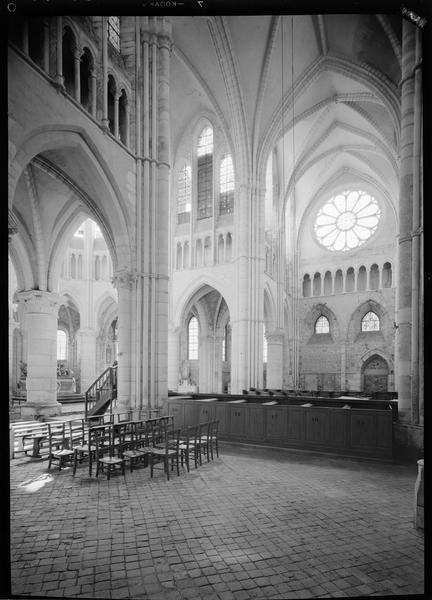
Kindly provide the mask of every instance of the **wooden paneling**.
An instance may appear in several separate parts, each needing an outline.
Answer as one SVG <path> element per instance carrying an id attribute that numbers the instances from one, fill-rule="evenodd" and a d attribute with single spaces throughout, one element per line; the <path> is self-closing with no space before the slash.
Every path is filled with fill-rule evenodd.
<path id="1" fill-rule="evenodd" d="M 269 407 L 265 408 L 266 438 L 270 441 L 281 441 L 285 440 L 286 436 L 286 421 L 287 413 L 286 409 L 282 408 L 277 408 Z"/>
<path id="2" fill-rule="evenodd" d="M 199 422 L 202 423 L 207 422 L 214 419 L 215 412 L 215 408 L 213 403 L 205 402 L 207 403 L 203 403 L 200 407 L 199 414 Z"/>
<path id="3" fill-rule="evenodd" d="M 197 425 L 200 421 L 199 422 L 200 412 L 201 407 L 199 402 L 193 400 L 191 401 L 185 402 L 184 411 L 184 419 L 185 425 L 190 426 Z"/>
<path id="4" fill-rule="evenodd" d="M 348 447 L 349 439 L 348 433 L 349 431 L 349 410 L 343 409 L 338 409 L 330 408 L 328 412 L 328 435 L 326 443 L 332 446 L 343 449 Z"/>
<path id="5" fill-rule="evenodd" d="M 325 444 L 328 437 L 328 411 L 324 408 L 315 409 L 313 408 L 306 408 L 304 413 L 305 433 L 305 440 L 310 443 L 317 444 Z"/>
<path id="6" fill-rule="evenodd" d="M 388 415 L 379 411 L 376 416 L 377 426 L 377 430 L 376 443 L 378 449 L 382 449 L 387 451 L 391 451 L 392 447 L 392 422 L 388 420 Z"/>
<path id="7" fill-rule="evenodd" d="M 252 405 L 247 407 L 245 418 L 245 430 L 247 434 L 248 439 L 255 441 L 262 441 L 264 437 L 265 428 L 264 415 L 265 408 L 261 406 L 257 405 L 253 406 Z"/>
<path id="8" fill-rule="evenodd" d="M 286 435 L 285 440 L 295 442 L 300 442 L 304 440 L 304 412 L 306 409 L 302 407 L 297 407 L 287 406 Z"/>
<path id="9" fill-rule="evenodd" d="M 217 403 L 214 408 L 215 408 L 215 420 L 219 420 L 219 424 L 218 429 L 219 435 L 223 437 L 229 434 L 229 416 L 228 405 L 221 403 Z"/>
<path id="10" fill-rule="evenodd" d="M 379 458 L 392 458 L 392 412 L 390 408 L 386 410 L 370 408 L 360 409 L 346 409 L 331 407 L 308 407 L 288 405 L 269 406 L 255 403 L 234 404 L 222 401 L 209 402 L 196 400 L 169 398 L 168 403 L 168 413 L 174 415 L 175 427 L 183 427 L 215 419 L 219 419 L 219 433 L 222 438 L 238 441 L 265 442 L 282 446 L 333 452 L 355 456 L 361 456 Z"/>
<path id="11" fill-rule="evenodd" d="M 351 415 L 351 432 L 350 447 L 354 449 L 359 449 L 373 452 L 372 451 L 376 448 L 376 416 L 373 414 L 368 414 L 366 411 L 356 410 Z"/>
<path id="12" fill-rule="evenodd" d="M 180 402 L 168 402 L 168 414 L 173 415 L 174 419 L 174 428 L 184 428 L 184 405 Z"/>
<path id="13" fill-rule="evenodd" d="M 229 407 L 229 433 L 230 437 L 234 438 L 239 437 L 243 438 L 245 435 L 245 421 L 246 407 L 241 405 L 235 405 Z"/>

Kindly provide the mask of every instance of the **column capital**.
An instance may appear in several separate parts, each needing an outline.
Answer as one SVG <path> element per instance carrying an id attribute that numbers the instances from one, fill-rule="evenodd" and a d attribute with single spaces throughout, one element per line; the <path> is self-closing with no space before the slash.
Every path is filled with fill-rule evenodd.
<path id="1" fill-rule="evenodd" d="M 285 331 L 283 329 L 279 328 L 275 328 L 275 329 L 269 331 L 265 333 L 268 343 L 282 343 L 284 339 L 285 335 Z"/>
<path id="2" fill-rule="evenodd" d="M 116 271 L 112 280 L 113 284 L 117 289 L 122 288 L 131 289 L 137 280 L 137 273 L 133 271 L 125 269 Z"/>
<path id="3" fill-rule="evenodd" d="M 59 308 L 65 301 L 65 297 L 54 292 L 50 292 L 38 290 L 26 290 L 15 294 L 16 301 L 23 307 L 26 313 L 57 314 Z"/>

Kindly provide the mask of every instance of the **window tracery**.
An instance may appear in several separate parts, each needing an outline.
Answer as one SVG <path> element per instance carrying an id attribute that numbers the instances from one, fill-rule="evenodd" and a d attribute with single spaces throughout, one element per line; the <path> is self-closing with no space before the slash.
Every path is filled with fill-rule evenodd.
<path id="1" fill-rule="evenodd" d="M 381 211 L 376 199 L 366 192 L 346 190 L 328 200 L 319 211 L 315 220 L 314 229 L 318 242 L 329 250 L 345 252 L 361 246 L 375 233 L 381 216 Z"/>

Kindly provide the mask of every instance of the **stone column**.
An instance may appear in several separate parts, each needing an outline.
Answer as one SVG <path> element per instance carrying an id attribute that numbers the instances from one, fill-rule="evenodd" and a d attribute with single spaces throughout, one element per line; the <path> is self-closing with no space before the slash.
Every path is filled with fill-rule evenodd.
<path id="1" fill-rule="evenodd" d="M 181 327 L 173 328 L 170 327 L 168 333 L 168 390 L 177 390 L 180 376 L 180 335 Z"/>
<path id="2" fill-rule="evenodd" d="M 50 70 L 49 65 L 49 23 L 48 19 L 44 19 L 43 24 L 43 68 L 48 74 Z"/>
<path id="3" fill-rule="evenodd" d="M 97 114 L 97 79 L 95 70 L 94 68 L 90 70 L 91 90 L 91 112 L 92 116 L 96 118 Z"/>
<path id="4" fill-rule="evenodd" d="M 266 333 L 267 341 L 267 388 L 272 389 L 281 389 L 283 386 L 283 351 L 284 333 L 282 329 L 278 329 Z"/>
<path id="5" fill-rule="evenodd" d="M 82 51 L 78 46 L 74 50 L 74 95 L 76 101 L 81 102 L 81 92 L 80 69 L 81 55 Z"/>
<path id="6" fill-rule="evenodd" d="M 131 348 L 132 328 L 131 318 L 133 306 L 133 296 L 132 291 L 135 287 L 136 283 L 136 276 L 127 270 L 117 271 L 113 279 L 113 283 L 117 290 L 118 294 L 118 389 L 117 410 L 120 412 L 131 409 L 132 373 L 131 363 L 132 365 Z"/>
<path id="7" fill-rule="evenodd" d="M 263 362 L 262 358 L 264 303 L 263 292 L 264 258 L 264 192 L 259 186 L 240 185 L 236 201 L 235 222 L 235 230 L 237 234 L 235 238 L 236 249 L 234 258 L 235 268 L 235 289 L 233 295 L 236 300 L 231 316 L 232 338 L 232 393 L 241 393 L 242 389 L 248 389 L 252 387 L 262 388 L 263 374 Z"/>
<path id="8" fill-rule="evenodd" d="M 22 408 L 22 416 L 33 418 L 46 417 L 61 414 L 61 406 L 57 401 L 57 333 L 58 311 L 64 299 L 59 294 L 36 290 L 30 290 L 17 293 L 16 297 L 24 312 L 24 327 L 27 333 L 27 401 Z"/>
<path id="9" fill-rule="evenodd" d="M 102 19 L 102 75 L 103 97 L 103 107 L 102 124 L 105 129 L 109 130 L 108 107 L 108 27 L 107 18 L 105 15 Z"/>
<path id="10" fill-rule="evenodd" d="M 124 142 L 127 147 L 131 146 L 130 145 L 130 104 L 128 101 L 126 104 L 126 108 L 125 115 L 126 113 L 125 132 L 125 140 Z"/>
<path id="11" fill-rule="evenodd" d="M 114 122 L 113 135 L 117 138 L 119 138 L 119 103 L 120 95 L 117 91 L 114 98 Z"/>
<path id="12" fill-rule="evenodd" d="M 412 352 L 411 337 L 412 315 L 412 301 L 411 278 L 406 274 L 411 272 L 412 262 L 412 221 L 413 191 L 413 149 L 414 127 L 414 75 L 413 70 L 415 59 L 415 26 L 402 19 L 402 79 L 400 84 L 401 92 L 401 115 L 399 205 L 398 261 L 397 306 L 396 352 L 398 367 L 397 387 L 398 395 L 398 412 L 400 421 L 409 423 L 413 421 L 411 389 L 411 362 Z"/>
<path id="13" fill-rule="evenodd" d="M 170 156 L 170 58 L 172 46 L 170 22 L 164 18 L 161 23 L 161 31 L 158 37 L 157 117 L 157 194 L 155 200 L 155 231 L 154 246 L 156 250 L 154 257 L 155 314 L 156 318 L 155 337 L 154 347 L 156 352 L 152 396 L 152 402 L 158 405 L 167 394 L 167 355 L 168 333 L 168 281 L 169 245 L 168 234 L 169 220 Z"/>
<path id="14" fill-rule="evenodd" d="M 82 329 L 77 332 L 77 336 L 79 347 L 79 362 L 80 368 L 81 388 L 82 394 L 86 391 L 100 373 L 97 368 L 96 359 L 96 342 L 97 334 L 94 329 Z"/>
<path id="15" fill-rule="evenodd" d="M 62 62 L 63 60 L 63 52 L 62 48 L 63 40 L 63 28 L 62 17 L 58 15 L 57 20 L 57 33 L 56 56 L 56 82 L 60 87 L 64 87 L 63 66 Z"/>

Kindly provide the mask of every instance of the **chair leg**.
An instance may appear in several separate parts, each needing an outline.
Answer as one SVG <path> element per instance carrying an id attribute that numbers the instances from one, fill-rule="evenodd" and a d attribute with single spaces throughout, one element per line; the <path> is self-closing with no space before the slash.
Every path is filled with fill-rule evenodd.
<path id="1" fill-rule="evenodd" d="M 150 453 L 150 469 L 151 479 L 153 476 L 153 454 Z"/>
<path id="2" fill-rule="evenodd" d="M 168 457 L 165 456 L 164 459 L 164 464 L 167 476 L 167 480 L 169 480 L 170 476 L 169 475 L 169 461 Z"/>
<path id="3" fill-rule="evenodd" d="M 218 440 L 216 436 L 215 440 L 215 444 L 216 452 L 217 457 L 219 457 L 218 450 Z"/>

